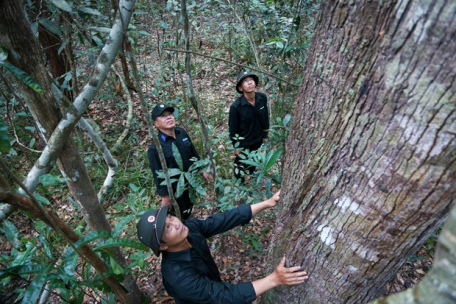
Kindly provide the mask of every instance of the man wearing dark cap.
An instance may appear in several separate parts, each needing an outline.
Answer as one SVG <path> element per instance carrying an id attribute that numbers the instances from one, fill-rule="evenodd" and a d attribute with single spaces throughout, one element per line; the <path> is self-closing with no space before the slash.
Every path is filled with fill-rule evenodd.
<path id="1" fill-rule="evenodd" d="M 172 150 L 172 145 L 175 144 L 180 153 L 183 165 L 183 170 L 187 171 L 193 162 L 191 159 L 194 157 L 199 160 L 199 156 L 190 138 L 185 130 L 175 125 L 174 108 L 166 104 L 160 103 L 155 106 L 151 114 L 154 124 L 158 131 L 158 138 L 165 156 L 166 162 L 168 168 L 179 168 Z M 153 141 L 148 150 L 148 157 L 157 190 L 157 194 L 162 197 L 161 206 L 169 205 L 170 201 L 167 186 L 160 184 L 165 180 L 158 177 L 158 173 L 162 168 L 156 147 Z M 186 219 L 190 216 L 193 204 L 190 199 L 188 190 L 185 190 L 176 200 L 180 209 L 182 219 Z M 209 175 L 205 171 L 203 175 L 209 183 Z M 177 188 L 177 181 L 171 185 L 175 192 Z"/>
<path id="2" fill-rule="evenodd" d="M 170 296 L 175 298 L 175 304 L 189 304 L 212 303 L 229 304 L 250 303 L 255 300 L 257 296 L 268 290 L 281 285 L 294 285 L 302 283 L 307 277 L 306 272 L 300 270 L 299 266 L 285 268 L 285 256 L 281 261 L 276 269 L 269 275 L 256 281 L 233 284 L 221 281 L 219 271 L 211 255 L 206 239 L 229 230 L 237 226 L 249 223 L 252 217 L 258 213 L 268 208 L 273 208 L 279 200 L 280 190 L 269 199 L 253 205 L 241 205 L 236 208 L 209 217 L 203 220 L 194 218 L 189 219 L 183 223 L 177 218 L 168 214 L 168 206 L 155 210 L 145 211 L 137 225 L 137 232 L 139 240 L 145 245 L 152 249 L 158 257 L 162 252 L 161 271 L 164 286 Z"/>
<path id="3" fill-rule="evenodd" d="M 229 118 L 229 131 L 231 140 L 235 149 L 234 175 L 237 179 L 241 178 L 242 183 L 244 181 L 243 176 L 246 173 L 251 173 L 252 167 L 242 163 L 240 155 L 241 151 L 245 152 L 258 150 L 262 144 L 268 140 L 269 118 L 268 114 L 267 95 L 255 91 L 258 84 L 259 79 L 256 74 L 249 72 L 243 72 L 237 77 L 236 86 L 236 90 L 241 96 L 237 98 L 230 107 Z"/>

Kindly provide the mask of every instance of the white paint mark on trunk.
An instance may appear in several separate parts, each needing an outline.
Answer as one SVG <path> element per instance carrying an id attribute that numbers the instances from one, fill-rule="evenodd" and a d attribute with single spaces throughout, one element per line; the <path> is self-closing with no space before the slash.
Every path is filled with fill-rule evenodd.
<path id="1" fill-rule="evenodd" d="M 321 232 L 320 237 L 320 238 L 326 245 L 332 247 L 330 248 L 335 249 L 335 239 L 332 235 L 334 229 L 333 229 L 329 227 L 325 227 L 324 225 L 321 225 L 316 229 Z"/>
<path id="2" fill-rule="evenodd" d="M 353 213 L 357 215 L 362 214 L 364 215 L 364 213 L 361 209 L 359 204 L 352 200 L 350 197 L 346 196 L 342 196 L 340 199 L 336 199 L 334 202 L 334 204 L 341 208 L 342 212 L 344 212 L 344 213 L 348 210 L 352 211 Z"/>
<path id="3" fill-rule="evenodd" d="M 350 272 L 355 272 L 359 269 L 357 268 L 352 265 L 348 265 L 348 267 L 347 267 Z"/>

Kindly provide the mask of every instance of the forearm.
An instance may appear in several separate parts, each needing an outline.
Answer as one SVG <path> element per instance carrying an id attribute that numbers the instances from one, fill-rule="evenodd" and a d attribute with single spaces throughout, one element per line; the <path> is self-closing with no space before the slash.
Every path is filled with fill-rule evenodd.
<path id="1" fill-rule="evenodd" d="M 266 200 L 256 204 L 251 205 L 252 213 L 252 217 L 259 213 L 260 212 L 266 209 L 274 207 L 277 203 L 280 198 L 280 190 L 279 190 L 270 198 Z"/>
<path id="2" fill-rule="evenodd" d="M 279 286 L 275 277 L 275 273 L 271 273 L 271 274 L 261 279 L 252 282 L 253 287 L 255 291 L 256 296 L 258 296 L 267 291 L 278 286 Z"/>
<path id="3" fill-rule="evenodd" d="M 273 202 L 272 204 L 270 199 L 267 200 L 263 201 L 259 203 L 251 205 L 252 213 L 252 217 L 264 210 L 270 208 L 274 206 Z"/>
<path id="4" fill-rule="evenodd" d="M 257 296 L 265 292 L 266 291 L 281 285 L 295 285 L 303 283 L 308 277 L 306 272 L 301 270 L 301 266 L 295 266 L 287 268 L 285 265 L 286 258 L 284 256 L 274 271 L 269 275 L 262 279 L 252 282 L 253 287 Z"/>

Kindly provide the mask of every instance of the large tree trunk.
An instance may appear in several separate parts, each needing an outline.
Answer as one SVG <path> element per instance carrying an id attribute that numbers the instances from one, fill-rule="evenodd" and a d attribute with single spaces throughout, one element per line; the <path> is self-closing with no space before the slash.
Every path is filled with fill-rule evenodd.
<path id="1" fill-rule="evenodd" d="M 298 101 L 291 131 L 288 139 L 282 193 L 282 205 L 278 212 L 277 227 L 271 242 L 270 265 L 276 265 L 281 256 L 286 255 L 293 264 L 300 265 L 309 272 L 309 281 L 300 287 L 276 289 L 263 297 L 265 303 L 364 303 L 381 294 L 386 284 L 401 266 L 444 221 L 456 196 L 456 97 L 456 60 L 456 3 L 452 0 L 366 1 L 327 1 L 322 3 L 313 45 L 310 51 L 301 94 Z"/>
<path id="2" fill-rule="evenodd" d="M 386 297 L 374 300 L 369 304 L 423 304 L 421 303 L 443 304 L 456 303 L 456 205 L 454 205 L 446 222 L 440 234 L 432 268 L 426 275 L 425 278 L 413 287 L 399 293 L 393 294 Z"/>
<path id="3" fill-rule="evenodd" d="M 25 71 L 40 84 L 44 92 L 42 96 L 24 85 L 22 91 L 26 97 L 26 102 L 38 125 L 41 133 L 47 141 L 63 116 L 51 88 L 51 84 L 43 62 L 42 53 L 26 19 L 23 13 L 21 2 L 12 0 L 2 0 L 0 7 L 0 44 L 6 47 L 10 55 L 9 60 L 17 67 Z M 58 166 L 62 173 L 67 179 L 67 184 L 72 195 L 80 206 L 84 217 L 91 230 L 106 231 L 111 231 L 111 227 L 98 200 L 96 192 L 88 175 L 83 161 L 72 138 L 60 138 L 66 141 L 62 148 L 58 160 Z M 131 274 L 127 274 L 124 283 L 131 293 L 133 302 L 138 302 L 142 296 Z M 122 266 L 127 266 L 124 256 L 119 248 L 112 249 L 117 260 Z"/>

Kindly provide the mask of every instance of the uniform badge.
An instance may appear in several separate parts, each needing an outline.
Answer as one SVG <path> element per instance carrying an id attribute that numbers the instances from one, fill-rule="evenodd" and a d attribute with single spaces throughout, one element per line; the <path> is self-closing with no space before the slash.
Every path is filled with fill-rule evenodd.
<path id="1" fill-rule="evenodd" d="M 155 216 L 149 216 L 147 220 L 149 220 L 147 221 L 151 223 L 155 222 Z"/>

